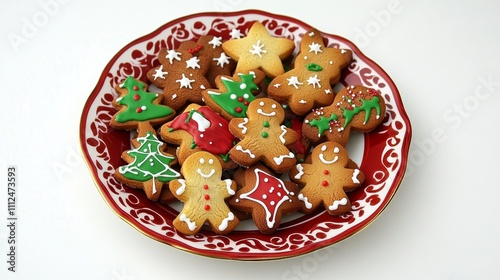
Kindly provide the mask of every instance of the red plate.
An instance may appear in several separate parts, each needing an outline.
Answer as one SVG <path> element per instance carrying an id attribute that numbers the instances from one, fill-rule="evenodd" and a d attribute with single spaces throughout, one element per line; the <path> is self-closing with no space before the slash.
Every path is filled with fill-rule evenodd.
<path id="1" fill-rule="evenodd" d="M 142 191 L 125 187 L 113 177 L 114 168 L 124 164 L 120 158 L 122 151 L 130 148 L 130 133 L 111 129 L 108 123 L 115 112 L 111 101 L 118 96 L 113 90 L 114 86 L 130 75 L 145 81 L 147 71 L 157 63 L 157 54 L 161 48 L 177 48 L 182 41 L 194 40 L 203 35 L 209 34 L 229 39 L 231 29 L 238 29 L 245 35 L 254 21 L 261 21 L 274 36 L 286 37 L 295 41 L 297 51 L 301 37 L 311 26 L 296 19 L 254 10 L 228 13 L 204 13 L 187 16 L 170 22 L 127 45 L 116 54 L 106 66 L 84 107 L 80 124 L 80 138 L 82 150 L 98 189 L 105 200 L 118 215 L 135 228 L 151 238 L 184 250 L 211 257 L 245 260 L 275 259 L 300 255 L 338 242 L 361 230 L 372 222 L 386 207 L 397 190 L 404 176 L 411 137 L 411 127 L 396 86 L 383 69 L 360 52 L 354 44 L 341 37 L 323 33 L 329 47 L 347 48 L 353 51 L 353 60 L 344 73 L 336 90 L 348 84 L 360 84 L 379 90 L 387 103 L 387 113 L 383 124 L 375 131 L 369 134 L 357 136 L 356 145 L 350 144 L 348 149 L 359 156 L 353 156 L 366 176 L 364 186 L 348 194 L 352 205 L 352 211 L 344 216 L 332 217 L 323 210 L 311 215 L 296 215 L 289 218 L 274 235 L 263 235 L 254 228 L 242 226 L 226 236 L 217 235 L 206 229 L 192 237 L 177 233 L 171 223 L 178 213 L 176 208 L 148 200 Z"/>

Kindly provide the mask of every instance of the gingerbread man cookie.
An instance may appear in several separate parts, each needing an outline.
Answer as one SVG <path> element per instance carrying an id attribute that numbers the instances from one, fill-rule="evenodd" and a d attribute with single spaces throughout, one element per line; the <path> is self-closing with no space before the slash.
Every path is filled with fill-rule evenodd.
<path id="1" fill-rule="evenodd" d="M 243 166 L 248 167 L 262 160 L 265 164 L 276 172 L 282 173 L 288 170 L 294 166 L 296 162 L 295 155 L 286 147 L 298 141 L 296 132 L 282 124 L 284 117 L 284 110 L 278 102 L 269 98 L 259 98 L 250 103 L 247 112 L 248 118 L 235 118 L 230 121 L 229 125 L 229 129 L 231 133 L 242 140 L 235 145 L 230 151 L 230 155 L 233 160 Z"/>
<path id="2" fill-rule="evenodd" d="M 180 145 L 177 151 L 177 156 L 180 163 L 183 164 L 187 157 L 196 152 L 201 151 L 207 151 L 213 154 L 222 165 L 223 169 L 231 169 L 237 167 L 237 164 L 230 159 L 229 152 L 237 140 L 230 132 L 228 128 L 228 121 L 220 115 L 215 112 L 208 106 L 201 106 L 197 104 L 191 104 L 180 114 L 173 120 L 163 125 L 160 130 L 160 135 L 162 139 L 169 143 Z"/>
<path id="3" fill-rule="evenodd" d="M 315 143 L 323 141 L 335 141 L 345 146 L 349 138 L 351 131 L 361 132 L 365 133 L 373 130 L 382 123 L 386 112 L 386 107 L 384 98 L 375 90 L 361 86 L 355 86 L 351 85 L 341 90 L 336 96 L 333 104 L 329 106 L 316 109 L 309 113 L 305 118 L 302 130 L 304 137 Z"/>
<path id="4" fill-rule="evenodd" d="M 120 96 L 113 101 L 113 106 L 119 111 L 114 114 L 110 122 L 110 126 L 116 129 L 132 130 L 138 128 L 139 123 L 148 123 L 154 126 L 164 123 L 175 116 L 175 112 L 171 107 L 159 104 L 162 100 L 163 96 L 156 93 L 151 93 L 147 91 L 147 85 L 131 76 L 128 76 L 124 82 L 114 87 Z"/>
<path id="5" fill-rule="evenodd" d="M 298 193 L 298 198 L 302 203 L 302 211 L 305 213 L 311 213 L 323 204 L 329 214 L 334 215 L 341 215 L 351 210 L 351 205 L 346 192 L 351 191 L 359 187 L 364 182 L 364 174 L 357 168 L 349 168 L 352 163 L 349 159 L 347 151 L 341 144 L 332 141 L 321 143 L 314 148 L 310 159 L 311 163 L 297 164 L 289 173 L 290 179 L 295 182 L 305 187 Z"/>
<path id="6" fill-rule="evenodd" d="M 268 77 L 275 77 L 284 73 L 282 61 L 292 53 L 295 47 L 294 42 L 286 38 L 279 38 L 271 36 L 265 27 L 259 22 L 255 22 L 250 29 L 246 37 L 226 41 L 222 45 L 223 50 L 237 62 L 235 73 L 244 73 L 254 69 L 261 69 Z"/>
<path id="7" fill-rule="evenodd" d="M 210 87 L 210 84 L 204 76 L 209 69 L 210 61 L 206 58 L 200 58 L 192 54 L 186 50 L 173 50 L 161 49 L 158 55 L 160 66 L 155 67 L 148 71 L 147 76 L 149 81 L 163 90 L 162 92 L 164 97 L 163 102 L 176 110 L 180 110 L 189 103 L 202 103 L 201 91 Z"/>
<path id="8" fill-rule="evenodd" d="M 273 79 L 268 88 L 268 95 L 282 103 L 287 103 L 295 114 L 302 116 L 310 112 L 313 107 L 326 106 L 332 104 L 335 95 L 331 86 L 339 81 L 341 74 L 341 70 L 349 64 L 352 58 L 352 51 L 344 49 L 332 48 L 325 47 L 321 33 L 315 29 L 311 29 L 303 36 L 300 46 L 300 51 L 295 60 L 293 69 Z"/>
<path id="9" fill-rule="evenodd" d="M 149 129 L 142 128 L 142 123 L 138 137 L 131 142 L 135 148 L 131 150 L 122 153 L 122 157 L 128 164 L 120 167 L 116 169 L 114 174 L 117 180 L 130 187 L 143 189 L 146 195 L 150 200 L 157 201 L 162 196 L 164 200 L 169 200 L 172 196 L 167 192 L 163 192 L 163 187 L 169 182 L 180 177 L 180 173 L 170 167 L 175 161 L 174 156 L 165 152 L 166 145 L 158 139 L 152 127 Z"/>
<path id="10" fill-rule="evenodd" d="M 241 181 L 243 185 L 229 201 L 230 206 L 239 211 L 250 213 L 259 231 L 265 234 L 270 234 L 276 231 L 280 224 L 282 215 L 294 212 L 300 208 L 300 204 L 297 198 L 297 185 L 289 181 L 284 181 L 273 175 L 270 172 L 265 166 L 258 164 L 246 169 L 244 172 L 236 174 L 244 178 L 239 180 L 235 178 L 236 182 Z"/>
<path id="11" fill-rule="evenodd" d="M 222 37 L 219 37 L 211 35 L 205 35 L 198 38 L 197 42 L 189 41 L 182 42 L 179 47 L 179 50 L 186 50 L 195 55 L 201 58 L 207 58 L 211 62 L 209 69 L 205 75 L 207 79 L 211 84 L 212 88 L 216 86 L 214 82 L 217 76 L 222 75 L 230 76 L 236 65 L 236 62 L 227 55 L 222 49 Z"/>
<path id="12" fill-rule="evenodd" d="M 215 233 L 220 234 L 226 234 L 233 230 L 238 224 L 239 220 L 231 211 L 226 203 L 226 199 L 234 195 L 237 187 L 235 182 L 229 179 L 221 180 L 222 172 L 222 168 L 218 160 L 212 154 L 202 151 L 193 154 L 187 158 L 181 168 L 184 179 L 180 179 L 170 182 L 169 187 L 171 191 L 180 201 L 184 202 L 183 208 L 177 217 L 173 220 L 173 225 L 178 231 L 188 235 L 196 234 L 202 227 L 207 222 Z"/>
<path id="13" fill-rule="evenodd" d="M 249 103 L 257 98 L 253 95 L 259 93 L 259 84 L 264 80 L 265 76 L 262 71 L 255 69 L 245 73 L 237 73 L 232 76 L 218 76 L 216 80 L 217 89 L 203 90 L 202 95 L 206 104 L 227 119 L 247 117 L 246 113 Z"/>

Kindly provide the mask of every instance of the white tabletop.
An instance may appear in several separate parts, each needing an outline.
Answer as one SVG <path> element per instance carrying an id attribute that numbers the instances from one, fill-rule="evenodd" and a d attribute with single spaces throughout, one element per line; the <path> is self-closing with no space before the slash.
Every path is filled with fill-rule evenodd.
<path id="1" fill-rule="evenodd" d="M 155 3 L 151 1 L 105 1 L 32 0 L 28 1 L 4 1 L 0 10 L 2 95 L 0 117 L 3 139 L 0 146 L 0 190 L 0 219 L 0 274 L 0 279 L 178 279 L 182 277 L 210 279 L 423 279 L 497 279 L 500 272 L 500 189 L 494 175 L 498 173 L 500 150 L 495 135 L 500 123 L 496 102 L 500 102 L 500 16 L 500 5 L 492 1 L 475 1 L 465 4 L 454 1 L 416 1 L 400 0 L 362 1 L 297 1 L 293 2 L 224 0 Z M 391 77 L 398 87 L 413 126 L 413 136 L 407 174 L 393 200 L 379 218 L 363 231 L 325 250 L 295 258 L 266 262 L 245 262 L 211 259 L 187 253 L 148 238 L 117 217 L 102 199 L 80 154 L 78 131 L 82 108 L 104 67 L 114 54 L 129 42 L 180 16 L 207 11 L 232 11 L 244 9 L 260 9 L 297 18 L 321 30 L 342 36 L 356 43 L 365 54 L 379 64 Z M 8 168 L 12 165 L 17 167 L 16 273 L 9 271 L 10 234 L 8 215 Z"/>

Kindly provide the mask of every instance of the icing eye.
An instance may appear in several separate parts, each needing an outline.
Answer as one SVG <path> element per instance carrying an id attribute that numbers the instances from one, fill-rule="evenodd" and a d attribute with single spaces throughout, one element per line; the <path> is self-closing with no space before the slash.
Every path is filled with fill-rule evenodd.
<path id="1" fill-rule="evenodd" d="M 199 162 L 201 163 L 199 164 L 204 164 L 205 162 L 204 158 L 200 158 Z"/>
<path id="2" fill-rule="evenodd" d="M 339 153 L 339 151 L 340 151 L 338 147 L 335 147 L 334 149 L 334 153 Z"/>
<path id="3" fill-rule="evenodd" d="M 321 151 L 324 151 L 322 152 L 326 151 L 327 147 L 326 145 L 323 145 L 321 149 Z"/>
<path id="4" fill-rule="evenodd" d="M 259 104 L 260 106 L 264 106 L 264 102 L 262 100 Z"/>
<path id="5" fill-rule="evenodd" d="M 272 104 L 271 108 L 272 107 L 274 109 L 277 107 L 276 104 Z"/>
<path id="6" fill-rule="evenodd" d="M 233 100 L 237 98 L 236 94 L 231 94 L 230 97 L 230 99 L 234 99 Z"/>
<path id="7" fill-rule="evenodd" d="M 213 164 L 214 160 L 213 162 L 213 159 L 209 159 L 209 164 Z"/>

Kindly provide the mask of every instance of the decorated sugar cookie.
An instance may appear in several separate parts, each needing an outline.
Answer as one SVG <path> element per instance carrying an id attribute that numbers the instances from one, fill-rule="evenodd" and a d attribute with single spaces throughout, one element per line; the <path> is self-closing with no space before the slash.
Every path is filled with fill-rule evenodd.
<path id="1" fill-rule="evenodd" d="M 221 180 L 222 168 L 219 162 L 212 154 L 203 151 L 194 153 L 185 160 L 181 169 L 184 179 L 174 180 L 168 185 L 171 191 L 180 201 L 184 202 L 183 208 L 177 217 L 173 220 L 173 225 L 178 231 L 188 235 L 196 234 L 207 221 L 214 233 L 221 234 L 226 234 L 233 230 L 238 224 L 239 220 L 231 211 L 226 203 L 226 199 L 234 195 L 237 187 L 234 181 L 229 179 Z"/>
<path id="2" fill-rule="evenodd" d="M 116 129 L 132 130 L 138 128 L 139 123 L 148 123 L 154 126 L 164 123 L 175 116 L 175 112 L 171 107 L 159 104 L 162 100 L 163 96 L 156 93 L 151 93 L 147 91 L 147 85 L 131 76 L 129 76 L 124 82 L 114 87 L 120 96 L 113 101 L 113 106 L 119 111 L 114 114 L 110 122 L 110 126 Z"/>
<path id="3" fill-rule="evenodd" d="M 206 104 L 227 119 L 247 117 L 246 113 L 249 103 L 256 99 L 255 95 L 259 90 L 259 85 L 265 77 L 264 73 L 259 70 L 255 69 L 245 73 L 237 73 L 233 76 L 218 76 L 216 80 L 217 89 L 211 89 L 203 91 L 202 95 Z"/>
<path id="4" fill-rule="evenodd" d="M 212 87 L 215 87 L 215 80 L 218 75 L 231 75 L 237 63 L 222 50 L 222 37 L 219 37 L 211 35 L 205 35 L 198 38 L 197 42 L 189 41 L 182 42 L 179 47 L 180 50 L 186 50 L 195 55 L 201 58 L 207 58 L 211 62 L 209 69 L 205 75 L 207 79 L 211 84 Z"/>
<path id="5" fill-rule="evenodd" d="M 288 181 L 284 181 L 270 173 L 270 171 L 264 166 L 259 164 L 246 169 L 241 176 L 242 186 L 230 200 L 229 203 L 233 208 L 242 212 L 250 213 L 259 231 L 265 234 L 270 234 L 276 231 L 280 224 L 282 215 L 294 212 L 301 207 L 297 198 L 297 185 Z"/>
<path id="6" fill-rule="evenodd" d="M 237 137 L 241 139 L 230 151 L 230 156 L 234 161 L 243 166 L 248 167 L 262 160 L 266 165 L 275 171 L 280 173 L 288 170 L 294 166 L 296 162 L 295 155 L 286 147 L 298 141 L 296 132 L 282 124 L 284 117 L 284 110 L 278 102 L 268 98 L 259 98 L 250 103 L 247 112 L 248 118 L 235 118 L 230 121 L 229 126 L 229 130 Z"/>
<path id="7" fill-rule="evenodd" d="M 292 53 L 295 47 L 294 42 L 286 38 L 279 38 L 271 36 L 265 27 L 259 22 L 255 22 L 250 29 L 246 37 L 226 41 L 222 45 L 223 50 L 232 58 L 237 61 L 235 73 L 244 73 L 254 69 L 261 69 L 268 77 L 274 77 L 284 73 L 282 61 Z"/>
<path id="8" fill-rule="evenodd" d="M 351 85 L 341 90 L 336 96 L 333 104 L 329 106 L 319 108 L 314 110 L 305 117 L 303 125 L 303 135 L 312 142 L 317 143 L 324 141 L 335 141 L 345 146 L 349 138 L 351 131 L 361 132 L 365 133 L 373 130 L 382 123 L 386 112 L 385 100 L 377 91 L 363 86 L 355 86 Z"/>
<path id="9" fill-rule="evenodd" d="M 304 115 L 310 112 L 312 108 L 329 105 L 333 102 L 335 94 L 332 89 L 331 85 L 338 82 L 341 74 L 341 70 L 349 64 L 352 58 L 352 53 L 350 50 L 334 48 L 329 48 L 325 46 L 320 32 L 315 29 L 311 29 L 303 35 L 300 46 L 300 51 L 295 60 L 293 69 L 273 79 L 268 88 L 268 95 L 282 103 L 287 103 L 295 114 L 300 115 Z"/>
<path id="10" fill-rule="evenodd" d="M 311 213 L 323 205 L 330 215 L 341 215 L 351 210 L 351 205 L 348 197 L 346 193 L 359 187 L 364 182 L 364 175 L 357 167 L 351 168 L 352 161 L 350 161 L 347 151 L 341 144 L 332 141 L 322 143 L 315 147 L 310 158 L 310 163 L 304 163 L 298 164 L 289 172 L 289 176 L 292 181 L 304 186 L 302 190 L 298 193 L 298 198 L 301 202 L 301 210 L 305 213 Z"/>
<path id="11" fill-rule="evenodd" d="M 229 152 L 237 140 L 230 132 L 228 128 L 228 121 L 220 115 L 207 106 L 202 106 L 195 104 L 191 104 L 180 114 L 173 120 L 163 125 L 160 130 L 160 134 L 162 139 L 169 143 L 180 145 L 177 151 L 177 156 L 181 165 L 192 154 L 199 151 L 207 151 L 213 154 L 222 165 L 223 169 L 231 169 L 237 167 L 237 164 L 230 159 Z"/>
<path id="12" fill-rule="evenodd" d="M 163 103 L 168 105 L 178 111 L 189 103 L 202 103 L 201 91 L 210 87 L 210 84 L 205 76 L 210 66 L 210 61 L 206 58 L 198 57 L 192 54 L 187 50 L 173 50 L 161 49 L 158 55 L 160 66 L 155 67 L 148 71 L 147 76 L 149 81 L 163 90 Z"/>
<path id="13" fill-rule="evenodd" d="M 139 135 L 133 142 L 135 148 L 122 153 L 123 160 L 129 164 L 118 167 L 115 171 L 114 175 L 119 181 L 130 187 L 143 189 L 146 195 L 150 200 L 157 201 L 162 195 L 166 201 L 171 195 L 163 191 L 164 186 L 169 182 L 180 177 L 180 173 L 170 167 L 175 161 L 174 156 L 165 152 L 166 145 L 158 139 L 153 129 L 150 126 L 150 129 L 139 129 Z"/>

